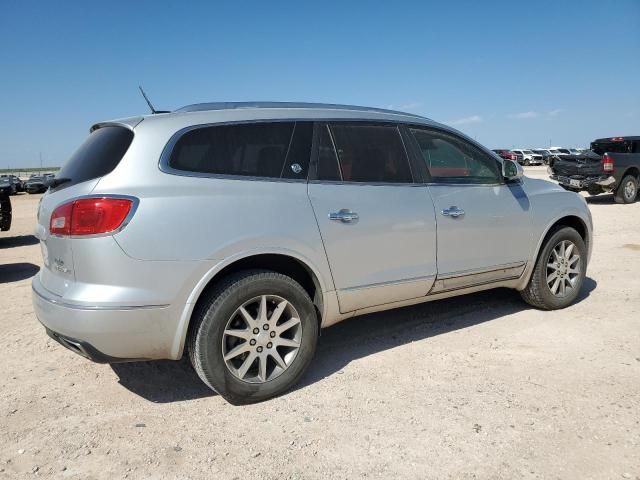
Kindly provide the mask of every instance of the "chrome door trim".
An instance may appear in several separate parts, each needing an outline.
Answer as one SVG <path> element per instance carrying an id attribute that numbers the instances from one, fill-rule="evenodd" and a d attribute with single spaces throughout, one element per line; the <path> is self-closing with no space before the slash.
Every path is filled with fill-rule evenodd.
<path id="1" fill-rule="evenodd" d="M 466 271 L 454 272 L 442 275 L 438 275 L 429 294 L 439 293 L 482 285 L 507 280 L 520 278 L 526 267 L 526 262 L 516 262 L 482 269 Z"/>
<path id="2" fill-rule="evenodd" d="M 427 276 L 423 276 L 385 282 L 375 283 L 363 285 L 341 289 L 339 291 L 343 292 L 350 291 L 355 291 L 367 289 L 387 286 L 398 285 L 406 283 L 410 283 L 420 281 L 431 280 L 436 278 L 436 275 L 429 275 Z"/>
<path id="3" fill-rule="evenodd" d="M 374 307 L 380 305 L 401 301 L 405 301 L 426 296 L 433 284 L 436 277 L 435 275 L 431 275 L 413 278 L 365 285 L 337 290 L 338 301 L 340 312 L 343 314 L 357 310 Z"/>

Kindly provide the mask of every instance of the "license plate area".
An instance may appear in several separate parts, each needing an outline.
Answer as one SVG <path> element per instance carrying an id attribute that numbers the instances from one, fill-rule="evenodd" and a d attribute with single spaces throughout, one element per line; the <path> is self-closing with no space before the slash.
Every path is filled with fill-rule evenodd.
<path id="1" fill-rule="evenodd" d="M 570 179 L 569 182 L 570 185 L 573 186 L 577 187 L 581 187 L 581 181 L 579 180 L 574 179 Z"/>

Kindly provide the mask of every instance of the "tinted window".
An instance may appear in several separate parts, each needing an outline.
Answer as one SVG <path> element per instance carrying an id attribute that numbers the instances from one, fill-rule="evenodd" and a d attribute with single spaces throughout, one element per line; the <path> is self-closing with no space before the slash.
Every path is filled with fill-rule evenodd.
<path id="1" fill-rule="evenodd" d="M 499 168 L 499 161 L 459 138 L 444 133 L 429 130 L 413 129 L 411 131 L 418 144 L 424 160 L 433 180 L 437 182 L 464 183 L 500 183 L 502 179 Z"/>
<path id="2" fill-rule="evenodd" d="M 593 143 L 591 147 L 592 151 L 600 155 L 602 155 L 607 152 L 612 153 L 631 153 L 631 142 L 625 141 L 627 142 L 609 142 Z"/>
<path id="3" fill-rule="evenodd" d="M 106 126 L 93 131 L 85 141 L 64 164 L 58 174 L 56 178 L 68 178 L 72 181 L 59 185 L 56 190 L 62 189 L 71 185 L 101 177 L 113 171 L 123 157 L 132 142 L 134 134 L 130 129 L 118 126 Z"/>
<path id="4" fill-rule="evenodd" d="M 360 182 L 406 183 L 412 183 L 412 178 L 407 156 L 398 129 L 392 126 L 382 126 L 342 124 L 332 124 L 331 129 L 338 156 L 341 173 L 344 181 Z"/>
<path id="5" fill-rule="evenodd" d="M 282 178 L 306 179 L 307 177 L 310 158 L 313 130 L 313 122 L 297 122 L 294 128 L 294 132 L 286 159 L 285 165 L 282 174 Z"/>
<path id="6" fill-rule="evenodd" d="M 335 150 L 333 145 L 333 141 L 326 125 L 319 128 L 318 141 L 318 157 L 317 178 L 320 180 L 337 181 L 341 180 L 341 177 Z"/>
<path id="7" fill-rule="evenodd" d="M 202 173 L 279 178 L 283 170 L 286 156 L 290 146 L 294 125 L 293 121 L 284 123 L 258 123 L 214 126 L 195 129 L 187 132 L 178 140 L 171 154 L 169 165 L 175 169 Z"/>

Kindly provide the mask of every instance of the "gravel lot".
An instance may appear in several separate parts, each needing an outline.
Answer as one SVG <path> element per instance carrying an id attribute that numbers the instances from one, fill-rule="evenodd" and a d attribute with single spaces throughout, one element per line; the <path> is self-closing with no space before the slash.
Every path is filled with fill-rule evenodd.
<path id="1" fill-rule="evenodd" d="M 515 291 L 497 290 L 354 319 L 323 331 L 315 362 L 301 384 L 292 392 L 274 400 L 247 407 L 233 407 L 203 387 L 186 362 L 155 362 L 109 366 L 90 363 L 49 340 L 32 311 L 30 279 L 41 266 L 40 248 L 32 234 L 39 194 L 13 197 L 14 221 L 12 231 L 0 233 L 0 416 L 0 479 L 37 476 L 57 478 L 212 478 L 231 479 L 338 478 L 467 479 L 496 478 L 640 479 L 640 203 L 616 206 L 610 194 L 588 199 L 595 221 L 595 248 L 580 302 L 560 312 L 540 312 L 525 305 Z M 545 178 L 544 167 L 527 168 L 528 175 Z"/>

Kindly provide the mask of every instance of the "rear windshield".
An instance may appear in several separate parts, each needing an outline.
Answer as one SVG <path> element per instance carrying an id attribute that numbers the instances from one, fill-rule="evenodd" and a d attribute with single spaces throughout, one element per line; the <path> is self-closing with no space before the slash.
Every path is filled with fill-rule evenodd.
<path id="1" fill-rule="evenodd" d="M 60 185 L 55 189 L 58 190 L 76 184 L 101 177 L 113 171 L 123 157 L 132 142 L 134 134 L 130 129 L 119 126 L 106 126 L 93 131 L 82 144 L 64 164 L 56 177 L 70 179 L 70 181 Z"/>
<path id="2" fill-rule="evenodd" d="M 597 154 L 602 155 L 607 152 L 612 153 L 631 153 L 631 142 L 627 141 L 622 142 L 605 142 L 597 143 L 595 142 L 591 144 L 591 150 Z"/>

